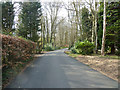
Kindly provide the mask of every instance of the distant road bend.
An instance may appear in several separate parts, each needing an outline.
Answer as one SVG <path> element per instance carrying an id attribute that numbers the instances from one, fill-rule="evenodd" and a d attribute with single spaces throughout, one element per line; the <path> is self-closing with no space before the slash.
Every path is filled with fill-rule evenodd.
<path id="1" fill-rule="evenodd" d="M 67 49 L 61 49 L 63 50 L 58 50 L 49 52 L 38 58 L 27 68 L 26 67 L 25 71 L 20 74 L 13 80 L 12 81 L 6 88 L 118 88 L 118 82 L 115 81 L 94 70 L 92 69 L 88 66 L 68 56 L 63 51 Z"/>

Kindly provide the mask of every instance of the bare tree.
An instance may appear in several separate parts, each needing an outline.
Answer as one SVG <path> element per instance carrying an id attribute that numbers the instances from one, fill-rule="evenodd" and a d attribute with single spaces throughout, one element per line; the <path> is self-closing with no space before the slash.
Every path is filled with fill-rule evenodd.
<path id="1" fill-rule="evenodd" d="M 41 47 L 44 48 L 45 42 L 45 20 L 44 16 L 41 16 Z"/>
<path id="2" fill-rule="evenodd" d="M 50 35 L 50 44 L 51 42 L 54 46 L 53 40 L 55 43 L 56 34 L 55 36 L 56 32 L 56 29 L 58 25 L 61 21 L 57 21 L 60 20 L 58 18 L 58 14 L 62 4 L 61 2 L 49 2 L 47 3 L 46 4 L 46 8 L 45 6 L 47 13 L 48 11 L 48 15 L 50 22 L 50 28 L 49 26 L 50 30 L 50 33 L 49 31 Z"/>
<path id="3" fill-rule="evenodd" d="M 46 32 L 47 36 L 46 34 L 47 43 L 49 43 L 49 30 L 48 17 L 46 12 L 45 21 L 46 30 L 47 34 Z"/>
<path id="4" fill-rule="evenodd" d="M 95 37 L 96 35 L 95 40 L 95 53 L 97 53 L 98 42 L 96 41 L 98 41 L 97 28 L 97 8 L 98 4 L 99 3 L 95 2 Z"/>
<path id="5" fill-rule="evenodd" d="M 96 41 L 98 41 L 97 28 L 97 16 L 98 6 L 98 2 L 95 0 L 89 0 L 89 2 L 86 1 L 86 2 L 90 7 L 90 9 L 92 16 L 91 20 L 92 18 L 92 34 L 91 41 L 94 42 L 95 42 L 95 49 L 94 52 L 97 53 L 98 42 Z M 95 37 L 94 38 L 94 36 L 95 36 Z M 95 38 L 95 41 L 94 40 Z"/>
<path id="6" fill-rule="evenodd" d="M 67 9 L 69 14 L 68 18 L 69 17 L 70 20 L 71 18 L 73 22 L 72 23 L 72 24 L 76 23 L 75 24 L 74 26 L 76 31 L 74 32 L 76 32 L 75 41 L 79 40 L 77 39 L 83 40 L 83 34 L 81 20 L 81 9 L 84 4 L 84 3 L 81 2 L 81 0 L 77 1 L 78 0 L 75 1 L 73 0 L 69 5 Z M 80 33 L 80 37 L 79 39 L 79 35 Z"/>
<path id="7" fill-rule="evenodd" d="M 101 55 L 103 55 L 104 57 L 105 53 L 105 41 L 106 29 L 106 5 L 105 0 L 104 1 L 104 7 L 103 20 L 103 33 L 102 42 Z"/>
<path id="8" fill-rule="evenodd" d="M 75 35 L 74 32 L 75 34 L 75 29 L 73 28 L 75 28 L 73 24 L 74 24 L 74 14 L 75 10 L 74 10 L 72 6 L 71 8 L 71 4 L 70 2 L 67 6 L 66 10 L 68 11 L 68 21 L 70 25 L 69 28 L 69 45 L 70 47 L 73 46 L 73 45 L 75 41 Z"/>

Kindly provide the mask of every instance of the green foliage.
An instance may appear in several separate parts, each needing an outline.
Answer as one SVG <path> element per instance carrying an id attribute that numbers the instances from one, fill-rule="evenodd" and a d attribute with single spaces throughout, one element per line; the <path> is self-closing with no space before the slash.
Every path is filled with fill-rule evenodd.
<path id="1" fill-rule="evenodd" d="M 6 2 L 4 3 L 3 1 L 2 6 L 2 33 L 7 35 L 9 35 L 7 34 L 12 35 L 15 30 L 13 27 L 14 21 L 14 6 L 13 8 L 14 4 L 11 3 L 13 2 Z"/>
<path id="2" fill-rule="evenodd" d="M 74 47 L 73 47 L 70 49 L 73 54 L 78 54 L 79 52 L 79 50 Z"/>
<path id="3" fill-rule="evenodd" d="M 68 50 L 69 50 L 73 47 L 75 46 L 73 45 L 69 45 Z"/>
<path id="4" fill-rule="evenodd" d="M 54 48 L 54 50 L 56 50 L 61 49 L 61 48 L 57 46 L 57 47 Z M 62 49 L 63 49 L 63 48 L 62 47 Z"/>
<path id="5" fill-rule="evenodd" d="M 44 47 L 44 50 L 47 51 L 51 51 L 61 49 L 60 47 L 56 46 L 54 47 L 51 43 L 47 43 Z"/>
<path id="6" fill-rule="evenodd" d="M 101 49 L 102 40 L 103 30 L 103 9 L 104 5 L 103 7 L 103 2 L 100 2 L 100 5 L 98 13 L 98 25 L 97 29 L 98 39 L 98 49 Z"/>
<path id="7" fill-rule="evenodd" d="M 81 42 L 79 41 L 75 43 L 75 48 L 79 50 L 79 54 L 80 53 L 84 55 L 87 54 L 92 54 L 93 52 L 94 46 L 95 48 L 94 44 L 86 40 L 83 42 Z"/>
<path id="8" fill-rule="evenodd" d="M 45 46 L 45 50 L 48 51 L 53 51 L 54 49 L 52 45 L 53 44 L 46 44 Z"/>
<path id="9" fill-rule="evenodd" d="M 21 36 L 17 37 L 26 41 L 30 41 L 29 40 Z"/>
<path id="10" fill-rule="evenodd" d="M 106 40 L 106 45 L 110 47 L 111 47 L 111 54 L 115 54 L 115 46 L 120 47 L 118 46 L 117 46 L 119 42 L 117 41 L 119 37 L 118 37 L 120 34 L 119 32 L 120 28 L 120 17 L 119 19 L 120 15 L 120 12 L 119 14 L 120 10 L 120 1 L 118 2 L 114 2 L 108 3 L 107 10 L 107 25 Z"/>
<path id="11" fill-rule="evenodd" d="M 120 1 L 118 2 L 114 2 L 106 3 L 106 38 L 105 47 L 106 51 L 110 48 L 111 51 L 110 52 L 111 54 L 115 54 L 116 51 L 119 52 L 119 50 L 120 42 L 119 44 L 120 38 L 119 40 L 120 35 L 119 30 L 120 32 L 120 20 L 119 16 L 120 18 L 120 12 L 119 14 L 120 10 Z M 100 5 L 98 15 L 98 48 L 101 49 L 102 40 L 103 26 L 103 2 L 101 2 Z"/>
<path id="12" fill-rule="evenodd" d="M 83 40 L 88 39 L 86 40 L 90 39 L 91 35 L 91 31 L 90 31 L 92 27 L 92 20 L 88 17 L 90 17 L 89 10 L 85 7 L 83 8 L 82 9 L 82 19 L 81 24 L 82 22 L 83 35 L 84 35 Z"/>
<path id="13" fill-rule="evenodd" d="M 120 49 L 118 49 L 118 52 L 117 50 L 115 54 L 119 56 L 120 56 Z"/>
<path id="14" fill-rule="evenodd" d="M 71 48 L 71 46 L 69 44 L 68 50 L 72 49 Z"/>
<path id="15" fill-rule="evenodd" d="M 41 3 L 39 2 L 25 2 L 21 4 L 22 8 L 19 18 L 20 20 L 19 21 L 20 23 L 18 31 L 18 35 L 23 37 L 27 39 L 29 39 L 35 42 L 38 42 L 36 41 L 40 38 L 39 37 L 37 33 L 41 30 L 39 29 L 40 23 L 40 18 L 42 14 L 41 7 Z"/>

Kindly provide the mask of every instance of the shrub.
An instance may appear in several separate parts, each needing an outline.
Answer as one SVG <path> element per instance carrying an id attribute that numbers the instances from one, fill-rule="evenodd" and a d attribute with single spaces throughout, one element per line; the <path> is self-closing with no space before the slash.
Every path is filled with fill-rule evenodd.
<path id="1" fill-rule="evenodd" d="M 115 55 L 116 55 L 120 56 L 120 51 L 116 51 Z"/>
<path id="2" fill-rule="evenodd" d="M 54 48 L 54 50 L 56 50 L 61 49 L 61 48 L 57 46 L 57 47 Z"/>
<path id="3" fill-rule="evenodd" d="M 34 52 L 35 54 L 36 44 L 34 42 L 27 40 L 27 41 L 23 39 L 15 37 L 13 37 L 5 35 L 0 34 L 0 37 L 2 37 L 2 60 L 3 66 L 8 67 L 13 67 L 14 65 L 15 64 L 19 62 L 26 62 L 30 60 L 33 56 Z"/>
<path id="4" fill-rule="evenodd" d="M 86 40 L 83 42 L 81 42 L 79 41 L 75 43 L 75 48 L 79 50 L 79 54 L 80 53 L 84 55 L 87 54 L 92 54 L 93 52 L 94 46 L 95 48 L 94 44 Z"/>
<path id="5" fill-rule="evenodd" d="M 72 48 L 69 46 L 68 49 L 69 50 Z"/>
<path id="6" fill-rule="evenodd" d="M 45 46 L 45 50 L 48 51 L 53 51 L 54 49 L 52 46 L 52 44 L 46 44 Z"/>
<path id="7" fill-rule="evenodd" d="M 73 47 L 75 47 L 73 45 L 69 45 L 68 50 L 69 50 Z"/>
<path id="8" fill-rule="evenodd" d="M 76 54 L 79 53 L 79 50 L 74 47 L 73 47 L 70 49 L 72 53 Z"/>
<path id="9" fill-rule="evenodd" d="M 0 48 L 2 51 L 2 77 L 3 75 L 2 79 L 2 83 L 3 83 L 2 85 L 4 88 L 4 84 L 5 85 L 10 81 L 12 77 L 16 76 L 16 74 L 22 70 L 22 68 L 26 66 L 26 64 L 32 60 L 33 60 L 33 56 L 35 52 L 36 46 L 37 45 L 33 42 L 20 37 L 13 37 L 5 35 L 0 34 L 0 36 L 2 39 L 2 50 L 0 46 Z"/>

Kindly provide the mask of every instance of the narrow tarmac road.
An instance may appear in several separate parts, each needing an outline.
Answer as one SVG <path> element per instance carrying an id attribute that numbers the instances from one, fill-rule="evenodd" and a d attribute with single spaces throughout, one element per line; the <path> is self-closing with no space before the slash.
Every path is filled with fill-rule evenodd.
<path id="1" fill-rule="evenodd" d="M 84 64 L 83 64 L 76 60 L 70 57 L 63 53 L 65 49 L 61 49 L 63 50 L 58 50 L 47 53 L 42 56 L 41 56 L 34 61 L 32 65 L 25 69 L 25 71 L 18 75 L 6 88 L 118 88 L 118 82 L 115 81 L 94 70 L 92 69 L 88 66 Z"/>

